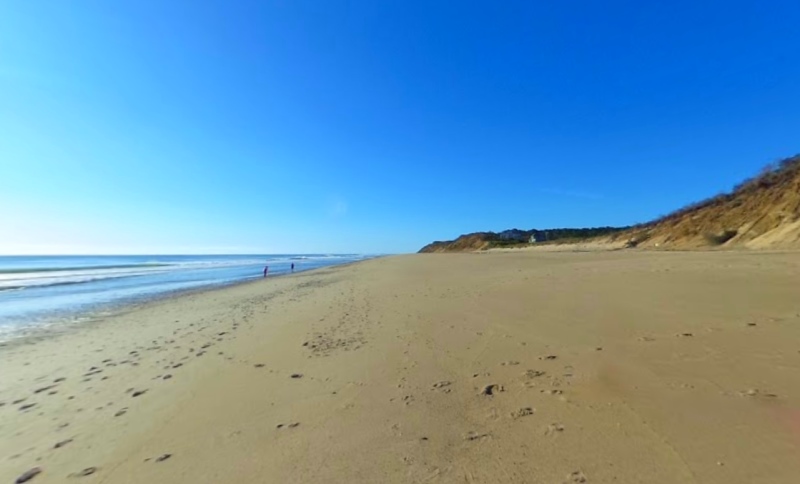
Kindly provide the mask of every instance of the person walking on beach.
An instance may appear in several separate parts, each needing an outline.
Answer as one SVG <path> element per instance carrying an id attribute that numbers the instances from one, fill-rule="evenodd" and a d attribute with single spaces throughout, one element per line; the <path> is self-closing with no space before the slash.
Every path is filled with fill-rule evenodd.
<path id="1" fill-rule="evenodd" d="M 266 278 L 268 273 L 268 266 L 269 265 L 265 266 L 263 273 L 263 277 Z"/>
<path id="2" fill-rule="evenodd" d="M 291 272 L 293 273 L 295 268 L 295 264 L 293 263 L 291 263 Z"/>

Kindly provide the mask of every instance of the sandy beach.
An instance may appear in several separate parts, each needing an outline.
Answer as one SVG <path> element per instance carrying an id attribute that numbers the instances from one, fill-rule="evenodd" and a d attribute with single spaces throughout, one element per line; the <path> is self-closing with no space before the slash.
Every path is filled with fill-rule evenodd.
<path id="1" fill-rule="evenodd" d="M 493 253 L 413 255 L 384 258 L 158 301 L 42 338 L 0 346 L 0 482 L 11 483 L 33 469 L 28 482 L 145 483 L 404 483 L 408 482 L 477 483 L 795 483 L 800 476 L 800 253 L 730 252 L 558 252 L 510 251 Z"/>

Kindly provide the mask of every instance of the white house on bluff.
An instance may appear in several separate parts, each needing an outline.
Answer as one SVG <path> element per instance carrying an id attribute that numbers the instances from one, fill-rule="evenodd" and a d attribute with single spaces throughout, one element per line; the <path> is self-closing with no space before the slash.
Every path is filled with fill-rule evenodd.
<path id="1" fill-rule="evenodd" d="M 528 243 L 532 243 L 531 244 L 539 242 L 543 242 L 547 240 L 547 236 L 546 232 L 534 232 L 529 238 Z"/>

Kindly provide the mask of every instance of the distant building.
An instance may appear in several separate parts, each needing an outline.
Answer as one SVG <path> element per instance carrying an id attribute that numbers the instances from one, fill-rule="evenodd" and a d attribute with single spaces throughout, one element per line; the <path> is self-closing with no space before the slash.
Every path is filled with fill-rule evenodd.
<path id="1" fill-rule="evenodd" d="M 503 240 L 510 240 L 522 242 L 527 241 L 528 237 L 526 232 L 518 229 L 511 229 L 496 234 L 496 238 Z"/>
<path id="2" fill-rule="evenodd" d="M 534 232 L 529 238 L 528 243 L 534 244 L 535 243 L 539 242 L 543 242 L 547 240 L 547 234 L 544 232 Z"/>

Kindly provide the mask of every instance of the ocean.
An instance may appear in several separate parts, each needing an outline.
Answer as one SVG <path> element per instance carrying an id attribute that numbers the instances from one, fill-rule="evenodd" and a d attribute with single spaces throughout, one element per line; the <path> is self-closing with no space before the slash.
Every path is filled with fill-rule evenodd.
<path id="1" fill-rule="evenodd" d="M 182 291 L 226 285 L 261 278 L 264 267 L 268 265 L 270 277 L 288 273 L 293 262 L 297 272 L 362 260 L 372 256 L 358 255 L 285 254 L 281 255 L 247 255 L 95 256 L 0 256 L 0 342 L 50 325 L 78 321 L 98 312 Z"/>

